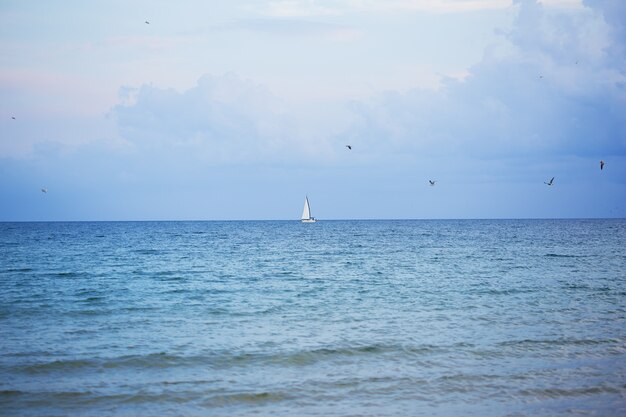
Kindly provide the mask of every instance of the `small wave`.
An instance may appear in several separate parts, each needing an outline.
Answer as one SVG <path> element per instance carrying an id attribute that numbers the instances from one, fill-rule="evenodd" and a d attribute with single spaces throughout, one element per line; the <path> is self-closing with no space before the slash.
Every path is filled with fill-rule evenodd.
<path id="1" fill-rule="evenodd" d="M 192 290 L 184 288 L 178 288 L 174 289 L 163 291 L 163 294 L 183 294 L 192 292 Z"/>
<path id="2" fill-rule="evenodd" d="M 548 398 L 549 399 L 555 399 L 567 397 L 587 396 L 601 394 L 621 394 L 623 390 L 608 386 L 595 386 L 591 387 L 570 388 L 568 389 L 562 388 L 553 388 L 531 389 L 524 389 L 518 392 L 520 395 L 526 397 L 530 397 L 542 399 Z"/>
<path id="3" fill-rule="evenodd" d="M 120 311 L 131 312 L 142 312 L 160 310 L 159 308 L 150 306 L 130 306 L 128 307 L 123 307 L 119 309 Z"/>
<path id="4" fill-rule="evenodd" d="M 291 396 L 282 392 L 244 392 L 240 393 L 215 395 L 204 401 L 204 406 L 211 406 L 215 407 L 236 405 L 240 404 L 247 405 L 256 405 L 283 401 L 291 398 Z"/>
<path id="5" fill-rule="evenodd" d="M 94 366 L 94 361 L 86 360 L 54 360 L 56 361 L 34 364 L 18 367 L 18 370 L 31 374 L 41 374 L 61 371 L 65 372 L 75 370 L 86 368 L 90 368 Z"/>
<path id="6" fill-rule="evenodd" d="M 121 394 L 103 395 L 97 392 L 88 391 L 46 391 L 40 392 L 6 391 L 0 391 L 0 399 L 4 397 L 7 400 L 18 399 L 15 397 L 26 397 L 30 404 L 42 404 L 67 403 L 87 405 L 104 404 L 151 404 L 167 402 L 168 403 L 183 403 L 197 400 L 201 398 L 200 394 L 193 392 L 167 392 L 155 394 L 145 393 Z"/>
<path id="7" fill-rule="evenodd" d="M 0 245 L 0 247 L 16 247 L 20 245 L 18 242 L 1 242 Z"/>
<path id="8" fill-rule="evenodd" d="M 18 390 L 0 390 L 0 398 L 8 398 L 15 397 L 19 396 L 23 394 L 23 392 Z"/>
<path id="9" fill-rule="evenodd" d="M 155 249 L 138 249 L 131 252 L 141 255 L 157 255 L 162 254 L 162 251 Z"/>
<path id="10" fill-rule="evenodd" d="M 49 362 L 25 365 L 16 367 L 17 370 L 30 374 L 42 374 L 49 373 L 81 371 L 91 369 L 132 368 L 165 368 L 179 366 L 196 366 L 208 363 L 209 358 L 202 356 L 192 356 L 190 357 L 180 356 L 164 353 L 153 353 L 145 355 L 135 355 L 107 358 L 85 359 L 77 359 L 57 360 Z"/>
<path id="11" fill-rule="evenodd" d="M 513 288 L 509 289 L 493 289 L 479 290 L 474 293 L 480 294 L 491 295 L 506 295 L 525 294 L 534 293 L 538 291 L 537 289 L 527 288 Z"/>
<path id="12" fill-rule="evenodd" d="M 34 269 L 26 267 L 24 268 L 10 268 L 3 271 L 4 272 L 12 273 L 19 272 L 30 272 L 34 271 Z"/>
<path id="13" fill-rule="evenodd" d="M 68 271 L 64 271 L 62 272 L 58 272 L 50 274 L 51 275 L 55 277 L 68 278 L 75 278 L 85 276 L 85 274 L 81 272 Z"/>
<path id="14" fill-rule="evenodd" d="M 606 344 L 614 344 L 620 342 L 615 339 L 523 339 L 521 340 L 506 341 L 498 344 L 499 346 L 506 347 L 527 347 L 531 348 L 535 346 L 590 346 Z"/>
<path id="15" fill-rule="evenodd" d="M 92 303 L 96 303 L 101 301 L 105 299 L 105 297 L 99 296 L 91 296 L 81 301 L 88 304 Z"/>
<path id="16" fill-rule="evenodd" d="M 418 346 L 381 345 L 375 344 L 362 346 L 329 348 L 322 348 L 272 354 L 254 353 L 247 353 L 233 356 L 231 355 L 224 355 L 213 363 L 218 366 L 246 365 L 252 363 L 261 363 L 292 366 L 305 366 L 324 361 L 340 359 L 348 357 L 356 358 L 363 357 L 390 354 L 397 354 L 419 356 L 433 353 L 443 348 L 429 345 Z"/>
<path id="17" fill-rule="evenodd" d="M 545 257 L 560 258 L 582 258 L 586 256 L 579 255 L 561 254 L 552 253 L 548 253 L 544 255 Z"/>

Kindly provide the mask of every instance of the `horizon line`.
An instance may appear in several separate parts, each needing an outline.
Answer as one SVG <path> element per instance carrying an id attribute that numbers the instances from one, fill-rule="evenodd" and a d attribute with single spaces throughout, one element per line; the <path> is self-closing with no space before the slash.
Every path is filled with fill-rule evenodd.
<path id="1" fill-rule="evenodd" d="M 322 219 L 316 218 L 317 222 L 357 221 L 445 221 L 500 220 L 626 220 L 626 217 L 521 217 L 517 218 L 511 217 L 495 217 L 491 218 L 487 217 L 457 218 L 449 217 L 451 218 L 336 218 Z M 0 223 L 90 223 L 137 222 L 205 222 L 296 222 L 300 223 L 302 219 L 143 219 L 141 220 L 0 220 Z"/>

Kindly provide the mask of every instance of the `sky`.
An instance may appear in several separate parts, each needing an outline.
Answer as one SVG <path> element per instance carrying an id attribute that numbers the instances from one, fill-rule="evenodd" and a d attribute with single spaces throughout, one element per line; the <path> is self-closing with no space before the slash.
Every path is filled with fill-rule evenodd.
<path id="1" fill-rule="evenodd" d="M 0 0 L 0 221 L 167 220 L 299 220 L 305 195 L 310 198 L 312 214 L 319 219 L 566 218 L 626 217 L 626 1 L 619 0 L 307 0 L 159 1 Z"/>

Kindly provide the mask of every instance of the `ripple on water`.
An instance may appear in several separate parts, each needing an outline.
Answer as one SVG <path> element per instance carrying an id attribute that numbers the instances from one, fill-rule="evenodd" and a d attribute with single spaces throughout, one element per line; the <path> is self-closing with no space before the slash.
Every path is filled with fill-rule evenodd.
<path id="1" fill-rule="evenodd" d="M 625 415 L 626 329 L 623 325 L 626 308 L 625 254 L 626 221 L 328 221 L 305 227 L 297 222 L 168 222 L 0 224 L 0 389 L 0 402 L 6 415 L 86 415 L 251 415 L 270 416 L 421 415 L 435 416 L 570 415 L 576 412 L 606 416 Z"/>

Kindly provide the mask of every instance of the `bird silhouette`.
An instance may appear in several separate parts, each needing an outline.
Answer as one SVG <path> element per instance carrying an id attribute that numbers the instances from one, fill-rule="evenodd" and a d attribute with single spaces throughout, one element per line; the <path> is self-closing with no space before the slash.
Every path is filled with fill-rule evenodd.
<path id="1" fill-rule="evenodd" d="M 13 116 L 12 115 L 12 120 L 16 120 L 17 119 Z"/>
<path id="2" fill-rule="evenodd" d="M 436 180 L 429 180 L 429 182 L 430 186 L 434 186 L 436 182 Z"/>
<path id="3" fill-rule="evenodd" d="M 544 184 L 551 186 L 553 185 L 553 182 L 555 178 L 556 177 L 552 177 L 549 182 L 544 182 Z"/>
<path id="4" fill-rule="evenodd" d="M 352 146 L 350 145 L 346 145 L 346 147 L 350 150 L 352 150 Z"/>
<path id="5" fill-rule="evenodd" d="M 600 163 L 600 168 L 602 171 L 605 164 L 603 160 L 601 160 Z"/>
<path id="6" fill-rule="evenodd" d="M 47 188 L 41 188 L 41 192 L 43 193 L 47 193 L 48 192 Z"/>
<path id="7" fill-rule="evenodd" d="M 146 24 L 150 24 L 150 22 L 146 20 L 145 23 Z"/>

